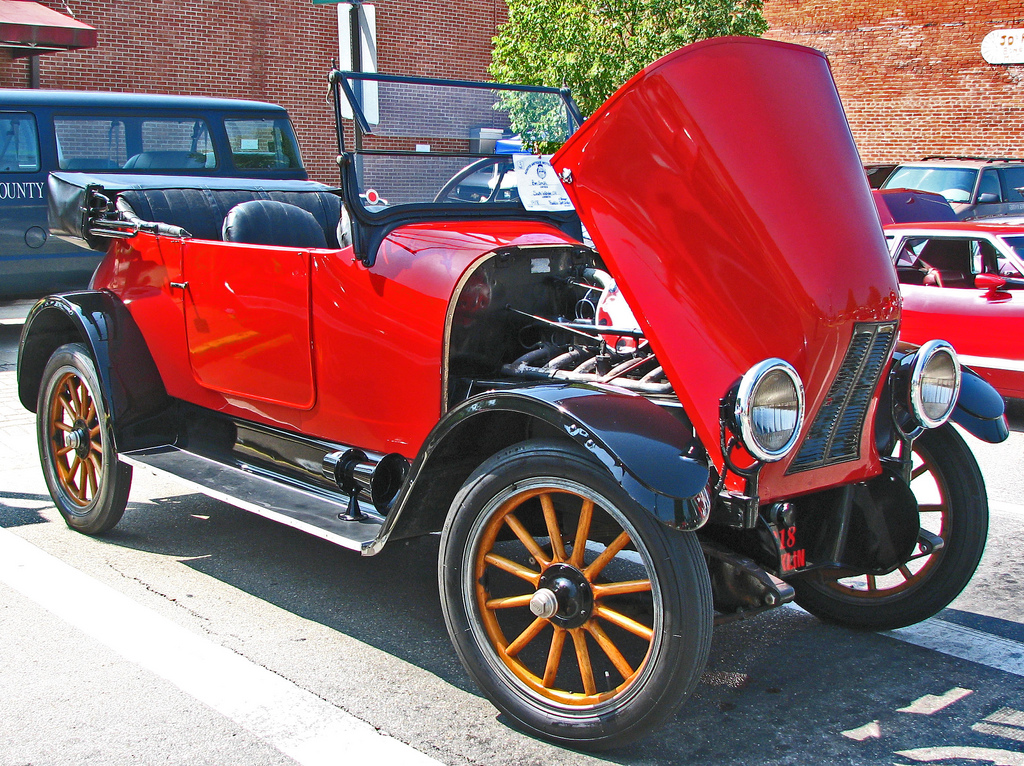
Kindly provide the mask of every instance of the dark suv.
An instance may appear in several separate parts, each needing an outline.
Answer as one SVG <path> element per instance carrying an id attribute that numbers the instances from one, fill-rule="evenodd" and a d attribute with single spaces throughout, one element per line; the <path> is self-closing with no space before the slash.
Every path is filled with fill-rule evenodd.
<path id="1" fill-rule="evenodd" d="M 961 157 L 927 157 L 923 161 L 900 164 L 882 185 L 883 189 L 905 188 L 940 193 L 947 199 L 960 220 L 987 216 L 1024 213 L 1024 159 Z"/>

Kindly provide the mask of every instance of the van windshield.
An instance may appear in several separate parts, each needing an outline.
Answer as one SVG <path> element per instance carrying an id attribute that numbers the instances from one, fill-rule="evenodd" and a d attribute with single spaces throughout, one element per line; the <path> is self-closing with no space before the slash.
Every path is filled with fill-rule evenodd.
<path id="1" fill-rule="evenodd" d="M 231 149 L 233 162 L 236 168 L 251 169 L 300 169 L 302 165 L 294 135 L 289 121 L 285 119 L 225 119 L 225 126 Z"/>
<path id="2" fill-rule="evenodd" d="M 40 168 L 40 161 L 36 126 L 34 117 L 26 113 L 0 113 L 0 172 L 38 172 Z"/>
<path id="3" fill-rule="evenodd" d="M 200 118 L 79 117 L 55 117 L 54 121 L 60 169 L 97 171 L 128 170 L 137 172 L 211 169 L 217 167 L 217 157 L 206 121 Z"/>

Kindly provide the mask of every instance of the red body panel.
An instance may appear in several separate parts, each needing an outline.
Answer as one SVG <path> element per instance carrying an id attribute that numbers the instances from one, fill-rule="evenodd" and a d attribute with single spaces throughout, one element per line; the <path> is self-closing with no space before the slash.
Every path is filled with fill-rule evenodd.
<path id="1" fill-rule="evenodd" d="M 897 320 L 900 314 L 898 289 L 870 192 L 824 55 L 810 49 L 750 38 L 724 38 L 704 42 L 673 53 L 639 73 L 589 119 L 553 159 L 556 169 L 573 173 L 567 187 L 601 253 L 622 288 L 708 450 L 720 466 L 718 401 L 749 367 L 766 358 L 779 357 L 793 364 L 805 383 L 807 402 L 806 432 L 823 399 L 846 350 L 855 322 Z M 880 467 L 871 436 L 875 405 L 871 405 L 859 460 L 786 477 L 787 459 L 764 467 L 760 487 L 762 501 L 873 475 Z"/>
<path id="2" fill-rule="evenodd" d="M 441 415 L 444 336 L 448 306 L 459 279 L 473 263 L 499 246 L 574 242 L 556 229 L 534 223 L 456 222 L 402 227 L 387 237 L 371 270 L 354 259 L 351 249 L 301 251 L 196 240 L 184 241 L 142 233 L 128 240 L 116 240 L 94 280 L 94 288 L 111 290 L 122 298 L 148 342 L 169 395 L 235 416 L 379 452 L 397 452 L 412 458 Z M 170 281 L 190 283 L 186 290 L 168 287 Z"/>
<path id="3" fill-rule="evenodd" d="M 903 317 L 901 337 L 908 342 L 918 344 L 933 338 L 940 338 L 952 343 L 962 362 L 976 371 L 1005 397 L 1024 398 L 1024 346 L 1017 340 L 1024 337 L 1024 291 L 1017 286 L 991 291 L 966 285 L 944 287 L 901 284 L 900 288 L 903 295 Z M 981 220 L 925 223 L 885 226 L 886 234 L 894 238 L 893 249 L 905 239 L 949 239 L 981 242 L 986 241 L 997 248 L 1006 274 L 1024 273 L 1024 267 L 1006 238 L 1024 238 L 1024 225 L 993 220 Z"/>
<path id="4" fill-rule="evenodd" d="M 1016 341 L 1024 336 L 1024 292 L 1019 290 L 995 291 L 903 285 L 904 307 L 901 339 L 918 344 L 933 338 L 941 338 L 951 343 L 963 362 L 979 373 L 1004 396 L 1024 399 L 1024 346 Z"/>

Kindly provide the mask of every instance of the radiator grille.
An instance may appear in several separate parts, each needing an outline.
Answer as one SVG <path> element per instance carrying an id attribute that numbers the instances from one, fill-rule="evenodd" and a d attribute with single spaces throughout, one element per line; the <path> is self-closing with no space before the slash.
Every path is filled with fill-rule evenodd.
<path id="1" fill-rule="evenodd" d="M 896 323 L 862 323 L 856 325 L 847 353 L 830 389 L 807 434 L 796 457 L 789 466 L 787 473 L 799 472 L 858 459 L 862 431 L 866 413 L 880 376 L 889 360 L 896 333 Z"/>

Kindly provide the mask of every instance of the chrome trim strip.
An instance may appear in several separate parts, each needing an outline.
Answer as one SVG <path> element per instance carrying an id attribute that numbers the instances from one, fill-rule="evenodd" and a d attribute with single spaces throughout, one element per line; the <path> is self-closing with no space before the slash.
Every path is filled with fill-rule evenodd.
<path id="1" fill-rule="evenodd" d="M 370 547 L 383 523 L 383 518 L 373 512 L 371 503 L 367 502 L 363 510 L 367 517 L 365 521 L 347 522 L 337 518 L 338 513 L 347 510 L 348 504 L 279 482 L 256 473 L 248 471 L 170 446 L 119 454 L 118 458 L 125 463 L 176 478 L 208 496 L 244 510 L 307 533 L 350 550 L 363 552 Z M 211 486 L 215 482 L 222 490 Z"/>

